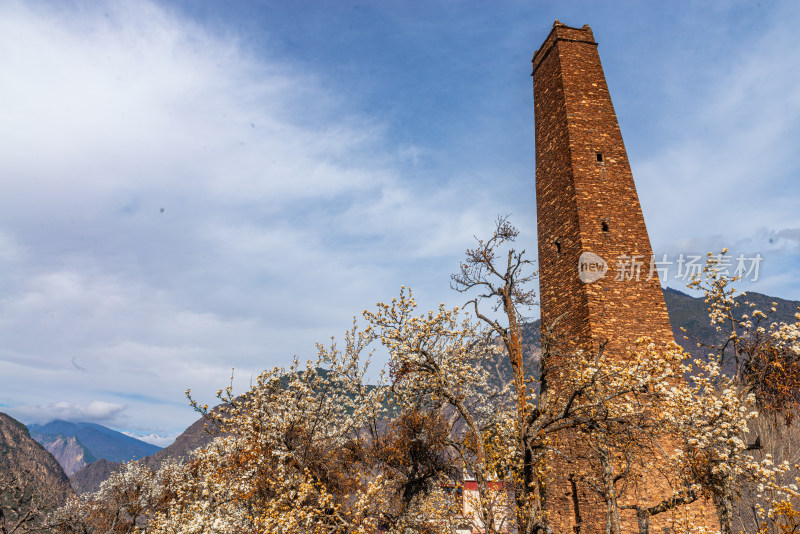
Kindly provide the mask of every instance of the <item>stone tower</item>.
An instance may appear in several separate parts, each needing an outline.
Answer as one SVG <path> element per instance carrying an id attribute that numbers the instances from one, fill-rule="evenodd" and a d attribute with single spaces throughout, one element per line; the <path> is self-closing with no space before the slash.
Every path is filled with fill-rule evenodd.
<path id="1" fill-rule="evenodd" d="M 578 28 L 571 28 L 557 21 L 544 43 L 533 57 L 536 157 L 536 188 L 542 325 L 565 339 L 579 342 L 586 348 L 595 348 L 599 342 L 608 343 L 608 349 L 623 348 L 642 335 L 648 335 L 660 344 L 674 340 L 658 276 L 651 272 L 652 251 L 624 145 L 592 32 L 588 25 Z"/>
<path id="2" fill-rule="evenodd" d="M 541 320 L 543 333 L 550 332 L 557 352 L 563 355 L 575 354 L 575 350 L 595 351 L 602 345 L 607 354 L 624 358 L 626 348 L 645 335 L 661 346 L 674 340 L 657 272 L 651 271 L 652 252 L 628 159 L 592 32 L 588 25 L 574 29 L 556 21 L 545 41 L 532 57 L 535 113 L 536 177 Z M 546 495 L 554 532 L 604 532 L 605 512 L 598 496 L 576 482 L 571 473 L 581 470 L 580 460 L 552 460 Z M 561 449 L 572 452 L 568 457 L 581 457 L 580 438 L 575 433 L 560 437 Z M 663 492 L 656 486 L 649 491 L 656 497 Z M 558 383 L 550 383 L 549 388 L 558 388 Z M 631 526 L 631 517 L 623 521 Z"/>

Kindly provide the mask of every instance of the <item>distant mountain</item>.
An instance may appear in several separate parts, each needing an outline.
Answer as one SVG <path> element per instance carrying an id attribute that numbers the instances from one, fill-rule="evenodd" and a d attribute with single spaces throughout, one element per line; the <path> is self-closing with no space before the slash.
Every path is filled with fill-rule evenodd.
<path id="1" fill-rule="evenodd" d="M 45 447 L 57 460 L 64 470 L 67 476 L 71 476 L 81 468 L 97 460 L 92 454 L 75 436 L 51 435 L 32 433 L 37 441 Z"/>
<path id="2" fill-rule="evenodd" d="M 23 424 L 4 413 L 0 413 L 0 510 L 6 515 L 5 519 L 13 523 L 16 515 L 11 504 L 21 505 L 21 512 L 32 511 L 39 515 L 64 503 L 67 498 L 73 494 L 67 476 L 52 454 L 30 436 L 28 429 Z"/>
<path id="3" fill-rule="evenodd" d="M 102 457 L 101 459 L 85 466 L 70 477 L 70 482 L 75 492 L 80 495 L 88 493 L 93 493 L 99 490 L 102 483 L 113 473 L 120 468 L 123 464 L 109 461 Z"/>
<path id="4" fill-rule="evenodd" d="M 101 458 L 114 462 L 124 462 L 135 459 L 143 458 L 158 452 L 161 448 L 94 423 L 74 423 L 57 420 L 43 425 L 29 425 L 31 436 L 51 452 L 70 475 L 87 465 Z"/>
<path id="5" fill-rule="evenodd" d="M 708 306 L 705 302 L 703 297 L 694 297 L 671 288 L 665 288 L 664 295 L 675 339 L 685 350 L 696 356 L 705 354 L 706 350 L 697 347 L 697 341 L 708 345 L 724 342 L 725 331 L 717 332 L 716 327 L 711 325 L 708 314 Z M 766 326 L 774 322 L 782 322 L 791 323 L 796 321 L 795 315 L 800 305 L 800 301 L 794 301 L 772 297 L 759 293 L 751 292 L 734 299 L 741 304 L 735 311 L 737 317 L 744 313 L 748 313 L 745 302 L 755 303 L 755 308 L 769 314 L 773 301 L 777 310 L 770 315 L 766 322 Z M 686 333 L 680 330 L 681 326 L 687 329 Z M 689 339 L 683 339 L 688 335 Z"/>
<path id="6" fill-rule="evenodd" d="M 707 349 L 697 347 L 698 342 L 708 345 L 724 343 L 725 332 L 717 332 L 716 327 L 711 325 L 704 297 L 694 297 L 672 288 L 665 288 L 663 293 L 675 340 L 679 344 L 688 352 L 694 356 L 706 355 Z M 800 302 L 777 298 L 753 292 L 736 298 L 740 305 L 735 312 L 739 317 L 743 313 L 748 313 L 745 302 L 756 304 L 755 309 L 768 313 L 772 307 L 772 303 L 776 303 L 776 311 L 771 313 L 765 322 L 767 326 L 774 322 L 796 322 L 795 314 Z M 528 376 L 537 376 L 539 359 L 541 355 L 541 333 L 539 320 L 522 323 L 521 339 L 524 349 L 525 359 L 524 368 Z M 490 373 L 490 379 L 494 385 L 505 384 L 513 379 L 512 369 L 507 357 L 502 353 L 483 364 Z M 681 331 L 681 327 L 686 328 L 686 332 Z M 499 338 L 494 341 L 499 343 Z"/>

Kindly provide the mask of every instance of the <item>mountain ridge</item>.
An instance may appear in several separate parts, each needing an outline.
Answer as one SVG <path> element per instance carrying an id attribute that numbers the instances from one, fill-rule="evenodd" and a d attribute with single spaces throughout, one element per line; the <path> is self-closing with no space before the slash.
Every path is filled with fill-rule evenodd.
<path id="1" fill-rule="evenodd" d="M 159 451 L 161 447 L 148 443 L 95 423 L 81 422 L 75 423 L 62 420 L 55 420 L 43 425 L 33 424 L 28 426 L 31 436 L 53 454 L 59 463 L 70 476 L 99 459 L 105 459 L 111 462 L 119 463 L 147 457 Z"/>

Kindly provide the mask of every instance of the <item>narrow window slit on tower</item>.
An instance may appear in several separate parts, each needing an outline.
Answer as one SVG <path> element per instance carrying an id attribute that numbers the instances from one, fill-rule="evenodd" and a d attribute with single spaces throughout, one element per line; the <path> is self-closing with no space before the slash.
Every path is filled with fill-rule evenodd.
<path id="1" fill-rule="evenodd" d="M 607 221 L 602 221 L 601 225 L 603 233 L 604 232 L 608 232 L 609 230 L 609 225 Z"/>
<path id="2" fill-rule="evenodd" d="M 577 534 L 581 533 L 582 520 L 580 510 L 580 506 L 577 485 L 575 479 L 574 474 L 570 474 L 568 478 L 571 488 L 571 493 L 575 523 L 573 527 L 573 531 Z"/>
<path id="3" fill-rule="evenodd" d="M 600 152 L 596 152 L 596 158 L 597 162 L 603 162 L 603 154 Z"/>

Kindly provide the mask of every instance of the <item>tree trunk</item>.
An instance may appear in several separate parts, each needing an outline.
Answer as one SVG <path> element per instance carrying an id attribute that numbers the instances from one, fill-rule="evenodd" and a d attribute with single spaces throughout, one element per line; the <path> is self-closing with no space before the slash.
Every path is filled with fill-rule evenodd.
<path id="1" fill-rule="evenodd" d="M 650 514 L 648 510 L 644 508 L 637 508 L 636 510 L 639 534 L 649 534 L 649 522 Z"/>
<path id="2" fill-rule="evenodd" d="M 607 517 L 606 530 L 606 534 L 621 534 L 619 512 L 614 477 L 614 471 L 609 452 L 605 447 L 602 447 L 599 455 L 602 469 L 603 487 L 604 499 L 606 503 L 606 513 Z"/>
<path id="3" fill-rule="evenodd" d="M 502 296 L 502 301 L 509 325 L 506 333 L 502 338 L 508 352 L 514 377 L 514 384 L 517 400 L 516 424 L 517 428 L 517 448 L 523 460 L 521 472 L 521 482 L 517 487 L 515 503 L 518 531 L 522 534 L 531 534 L 541 526 L 537 520 L 537 507 L 536 502 L 539 495 L 538 487 L 540 482 L 534 479 L 534 467 L 527 439 L 527 403 L 528 395 L 525 381 L 524 362 L 521 345 L 520 330 L 517 314 L 512 295 L 513 287 L 507 284 Z"/>
<path id="4" fill-rule="evenodd" d="M 718 516 L 720 523 L 720 534 L 732 534 L 733 510 L 733 504 L 730 492 L 729 492 L 726 486 L 720 495 L 714 495 L 713 500 Z"/>
<path id="5" fill-rule="evenodd" d="M 484 522 L 484 530 L 487 534 L 496 532 L 494 525 L 494 510 L 491 497 L 489 493 L 490 489 L 484 468 L 486 455 L 480 430 L 472 415 L 462 401 L 450 394 L 445 393 L 445 396 L 450 403 L 461 415 L 470 431 L 475 436 L 476 450 L 476 463 L 473 467 L 474 471 L 474 475 L 478 486 L 480 509 L 481 515 Z"/>

